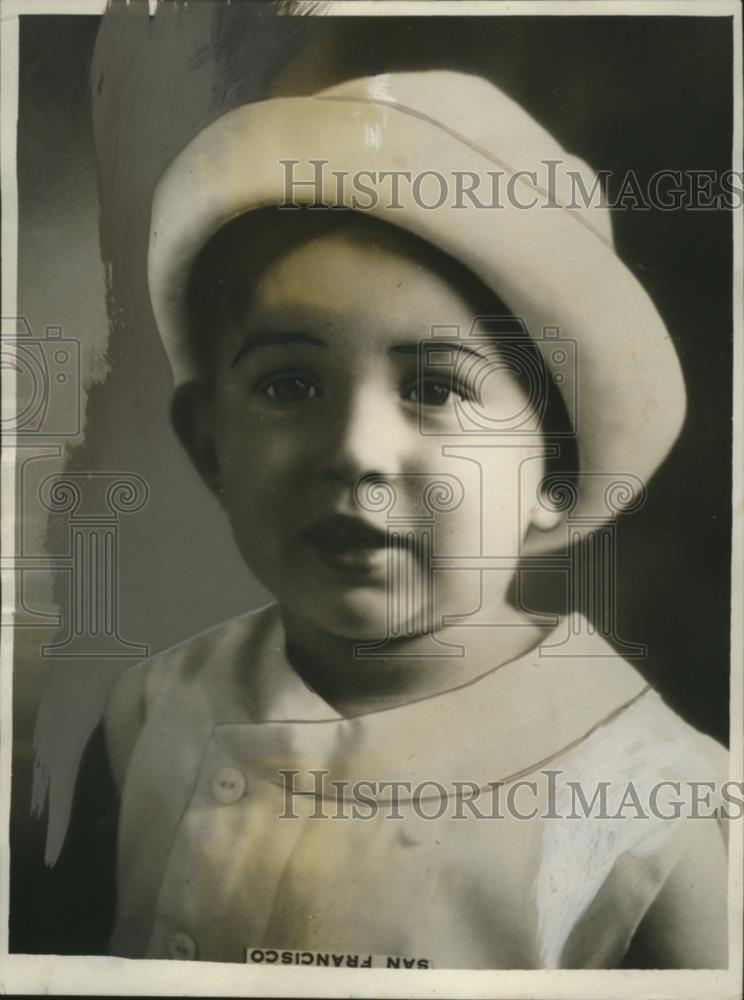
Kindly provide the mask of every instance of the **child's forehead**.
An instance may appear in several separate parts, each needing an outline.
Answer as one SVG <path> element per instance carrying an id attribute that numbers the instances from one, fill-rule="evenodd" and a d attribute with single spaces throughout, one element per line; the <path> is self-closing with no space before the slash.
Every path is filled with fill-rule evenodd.
<path id="1" fill-rule="evenodd" d="M 390 232 L 370 230 L 351 223 L 343 227 L 297 240 L 290 239 L 262 264 L 255 284 L 254 293 L 260 299 L 267 300 L 288 295 L 312 302 L 320 296 L 332 296 L 338 303 L 351 296 L 363 299 L 369 295 L 386 294 L 388 303 L 405 301 L 409 294 L 418 294 L 424 286 L 429 292 L 445 297 L 457 294 L 456 283 L 443 267 L 433 267 L 431 259 L 414 243 L 399 235 L 390 227 Z"/>
<path id="2" fill-rule="evenodd" d="M 293 270 L 311 271 L 331 277 L 346 272 L 354 274 L 360 266 L 366 266 L 364 277 L 371 282 L 377 275 L 401 268 L 414 261 L 420 269 L 426 268 L 425 256 L 417 246 L 390 226 L 382 230 L 349 219 L 341 226 L 316 232 L 292 231 L 291 222 L 282 238 L 276 241 L 262 268 L 262 276 L 284 274 Z"/>

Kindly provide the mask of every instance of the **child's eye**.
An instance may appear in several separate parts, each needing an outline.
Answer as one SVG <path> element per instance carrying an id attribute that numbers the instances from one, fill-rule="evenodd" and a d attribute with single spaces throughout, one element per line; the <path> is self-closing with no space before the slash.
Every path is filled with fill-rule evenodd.
<path id="1" fill-rule="evenodd" d="M 287 372 L 286 373 L 276 374 L 263 379 L 256 385 L 255 391 L 263 394 L 275 402 L 284 403 L 298 402 L 317 397 L 320 393 L 319 387 L 304 374 Z"/>
<path id="2" fill-rule="evenodd" d="M 404 390 L 404 398 L 408 401 L 416 403 L 421 406 L 442 406 L 446 404 L 453 392 L 462 399 L 466 399 L 468 395 L 465 389 L 457 385 L 452 379 L 430 376 L 419 379 Z"/>

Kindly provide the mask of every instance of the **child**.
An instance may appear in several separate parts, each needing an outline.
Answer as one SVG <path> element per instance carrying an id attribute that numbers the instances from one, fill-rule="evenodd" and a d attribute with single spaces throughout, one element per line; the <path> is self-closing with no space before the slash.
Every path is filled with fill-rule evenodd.
<path id="1" fill-rule="evenodd" d="M 154 314 L 174 371 L 173 422 L 201 477 L 223 504 L 243 560 L 277 600 L 165 651 L 122 675 L 109 697 L 105 721 L 108 756 L 121 794 L 116 925 L 110 950 L 122 956 L 279 964 L 456 968 L 721 967 L 727 962 L 726 853 L 712 810 L 694 821 L 668 797 L 690 781 L 714 781 L 725 773 L 723 750 L 677 717 L 580 615 L 568 616 L 556 630 L 512 601 L 515 566 L 564 544 L 567 519 L 543 483 L 556 399 L 545 409 L 547 387 L 566 361 L 541 332 L 556 325 L 577 348 L 576 411 L 558 380 L 579 453 L 572 523 L 600 524 L 608 471 L 641 486 L 672 447 L 684 415 L 684 388 L 673 348 L 654 306 L 614 253 L 604 210 L 565 205 L 568 167 L 587 175 L 520 107 L 477 76 L 431 71 L 349 81 L 315 97 L 274 99 L 230 110 L 191 141 L 163 175 L 154 198 L 148 268 Z M 518 172 L 551 160 L 563 163 L 553 193 Z M 604 782 L 605 809 L 584 818 L 576 814 L 576 786 L 588 800 Z M 512 192 L 496 207 L 484 205 L 484 189 L 499 171 Z M 533 348 L 516 327 L 502 322 L 505 313 L 525 322 Z"/>

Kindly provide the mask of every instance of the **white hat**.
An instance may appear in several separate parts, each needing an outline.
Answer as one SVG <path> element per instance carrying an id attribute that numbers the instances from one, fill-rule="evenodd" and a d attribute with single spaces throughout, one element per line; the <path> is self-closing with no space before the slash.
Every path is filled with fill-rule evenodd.
<path id="1" fill-rule="evenodd" d="M 627 507 L 666 456 L 680 432 L 685 412 L 685 385 L 672 341 L 651 299 L 614 252 L 608 210 L 597 205 L 576 207 L 571 198 L 571 171 L 583 181 L 574 191 L 591 191 L 596 179 L 586 165 L 570 155 L 519 105 L 483 78 L 450 71 L 419 71 L 355 79 L 311 96 L 273 98 L 232 108 L 199 133 L 171 163 L 158 182 L 152 205 L 148 266 L 149 287 L 155 317 L 177 384 L 195 376 L 195 358 L 187 334 L 184 292 L 192 262 L 207 240 L 229 220 L 257 208 L 286 202 L 287 161 L 296 161 L 295 178 L 309 179 L 312 160 L 326 163 L 320 174 L 323 202 L 362 210 L 421 237 L 465 264 L 523 320 L 540 347 L 549 372 L 564 375 L 565 359 L 543 332 L 559 326 L 561 339 L 577 345 L 575 376 L 563 385 L 576 433 L 582 484 L 573 514 L 607 518 L 607 491 L 620 482 L 621 499 Z M 439 208 L 432 208 L 432 188 L 421 187 L 414 198 L 411 185 L 400 185 L 398 208 L 385 196 L 363 210 L 348 184 L 339 191 L 334 170 L 351 179 L 361 172 L 408 171 L 414 179 L 434 170 L 443 179 L 448 194 Z M 488 201 L 492 175 L 502 174 L 497 207 L 481 207 L 465 197 L 457 208 L 454 192 L 464 171 L 483 179 L 479 201 Z M 316 202 L 317 190 L 294 186 L 293 201 Z M 539 545 L 559 544 L 565 533 L 560 527 Z M 503 194 L 511 177 L 513 198 Z M 550 171 L 552 190 L 543 186 Z M 519 171 L 537 172 L 536 180 Z"/>

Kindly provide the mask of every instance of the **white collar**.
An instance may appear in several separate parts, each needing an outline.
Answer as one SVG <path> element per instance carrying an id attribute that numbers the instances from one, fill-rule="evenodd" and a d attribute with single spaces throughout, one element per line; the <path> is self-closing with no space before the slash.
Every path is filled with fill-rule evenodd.
<path id="1" fill-rule="evenodd" d="M 273 776 L 279 767 L 327 768 L 330 780 L 405 780 L 417 784 L 425 780 L 486 782 L 514 778 L 534 770 L 576 744 L 642 694 L 649 685 L 579 614 L 563 620 L 545 641 L 522 656 L 461 687 L 411 703 L 344 719 L 299 677 L 284 653 L 284 631 L 276 604 L 259 611 L 259 626 L 249 649 L 237 647 L 251 658 L 250 684 L 258 707 L 249 722 L 241 712 L 223 707 L 244 703 L 245 692 L 235 687 L 246 683 L 245 665 L 234 663 L 221 673 L 224 690 L 213 722 L 238 758 L 250 757 L 260 770 L 264 761 Z M 556 644 L 563 629 L 568 637 L 564 644 Z"/>

